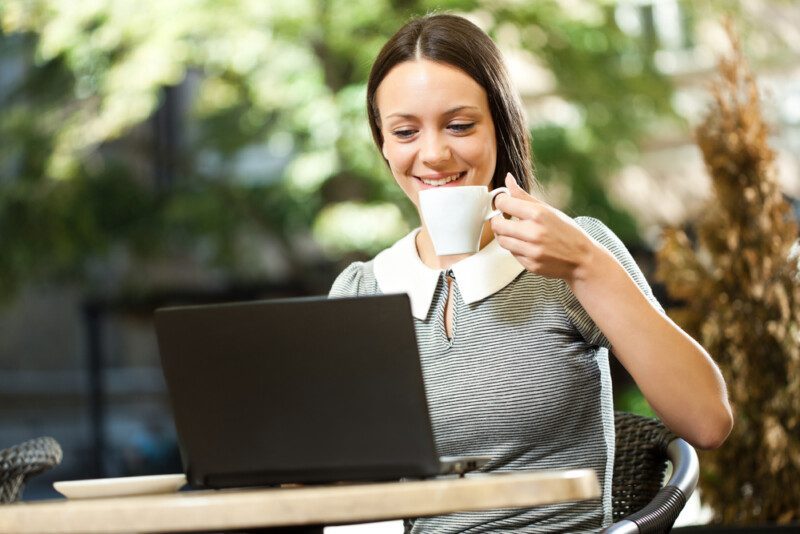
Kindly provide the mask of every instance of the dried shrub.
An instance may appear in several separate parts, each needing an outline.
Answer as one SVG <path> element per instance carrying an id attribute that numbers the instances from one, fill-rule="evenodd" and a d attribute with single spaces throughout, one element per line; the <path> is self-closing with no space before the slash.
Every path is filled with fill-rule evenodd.
<path id="1" fill-rule="evenodd" d="M 658 275 L 671 295 L 685 303 L 672 317 L 705 345 L 719 365 L 726 380 L 736 424 L 726 443 L 720 449 L 701 454 L 703 498 L 714 508 L 717 521 L 728 523 L 790 522 L 800 520 L 800 284 L 798 280 L 797 243 L 798 228 L 790 207 L 777 187 L 773 152 L 768 145 L 768 128 L 762 116 L 757 85 L 742 53 L 740 44 L 729 24 L 728 34 L 734 47 L 730 56 L 719 60 L 719 75 L 710 88 L 714 99 L 703 122 L 697 128 L 694 134 L 713 182 L 713 198 L 696 224 L 697 236 L 693 242 L 683 230 L 669 229 L 657 254 Z"/>

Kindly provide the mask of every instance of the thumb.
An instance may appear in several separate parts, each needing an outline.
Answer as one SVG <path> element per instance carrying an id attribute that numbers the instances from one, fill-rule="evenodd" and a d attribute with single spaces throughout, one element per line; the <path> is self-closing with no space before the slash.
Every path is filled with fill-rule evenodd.
<path id="1" fill-rule="evenodd" d="M 510 172 L 505 176 L 505 185 L 510 191 L 512 198 L 518 198 L 538 203 L 542 203 L 543 201 L 524 190 L 518 183 Z"/>
<path id="2" fill-rule="evenodd" d="M 530 195 L 519 185 L 513 175 L 510 172 L 506 174 L 505 181 L 505 185 L 509 190 L 512 197 L 515 198 L 529 199 Z"/>

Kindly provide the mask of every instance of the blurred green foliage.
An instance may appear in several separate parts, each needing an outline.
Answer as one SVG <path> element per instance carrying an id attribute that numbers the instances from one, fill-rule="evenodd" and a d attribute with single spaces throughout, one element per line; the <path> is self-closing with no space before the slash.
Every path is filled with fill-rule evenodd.
<path id="1" fill-rule="evenodd" d="M 619 391 L 615 391 L 615 397 L 614 402 L 615 410 L 641 415 L 647 417 L 658 417 L 636 385 L 631 384 L 623 388 Z"/>
<path id="2" fill-rule="evenodd" d="M 374 253 L 416 224 L 416 213 L 393 182 L 371 141 L 365 115 L 365 82 L 371 62 L 386 39 L 413 15 L 448 10 L 469 14 L 497 38 L 514 32 L 517 46 L 533 55 L 555 77 L 554 93 L 569 102 L 580 120 L 573 124 L 539 122 L 531 125 L 538 178 L 546 185 L 557 182 L 568 189 L 567 213 L 597 215 L 629 242 L 638 240 L 633 219 L 610 202 L 603 186 L 610 172 L 636 153 L 637 141 L 653 122 L 670 116 L 670 87 L 651 65 L 652 42 L 623 34 L 615 22 L 612 2 L 508 2 L 397 0 L 305 0 L 266 2 L 262 0 L 121 0 L 115 1 L 5 0 L 0 9 L 0 151 L 0 295 L 7 296 L 27 280 L 88 279 L 119 250 L 135 262 L 164 257 L 189 257 L 202 266 L 223 267 L 233 277 L 251 275 L 257 252 L 248 236 L 267 236 L 278 244 L 292 269 L 308 268 L 308 243 L 316 238 L 331 255 Z M 163 138 L 153 139 L 154 126 L 165 122 L 163 102 L 177 96 L 179 113 L 171 135 L 174 154 L 162 161 L 154 154 Z M 380 232 L 368 228 L 370 219 L 385 226 Z"/>

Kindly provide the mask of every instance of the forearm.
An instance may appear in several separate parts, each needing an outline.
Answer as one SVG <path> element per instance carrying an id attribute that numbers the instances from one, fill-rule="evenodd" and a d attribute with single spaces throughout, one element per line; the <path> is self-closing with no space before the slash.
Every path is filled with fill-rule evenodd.
<path id="1" fill-rule="evenodd" d="M 732 418 L 723 379 L 717 367 L 703 348 L 668 318 L 655 309 L 633 280 L 615 258 L 603 247 L 593 243 L 585 258 L 568 283 L 581 304 L 610 342 L 614 354 L 631 375 L 652 407 L 674 432 L 700 448 L 713 448 L 720 445 L 730 430 Z"/>

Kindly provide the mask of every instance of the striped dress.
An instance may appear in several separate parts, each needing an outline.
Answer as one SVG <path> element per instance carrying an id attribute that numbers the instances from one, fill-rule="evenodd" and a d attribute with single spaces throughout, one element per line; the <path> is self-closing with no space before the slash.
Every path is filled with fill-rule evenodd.
<path id="1" fill-rule="evenodd" d="M 507 261 L 513 257 L 494 242 L 466 260 L 471 267 L 460 277 L 457 263 L 452 272 L 436 271 L 422 266 L 413 243 L 416 230 L 372 261 L 353 263 L 338 276 L 330 292 L 331 297 L 381 294 L 406 285 L 414 308 L 416 333 L 436 445 L 440 455 L 489 455 L 492 459 L 484 470 L 496 472 L 537 469 L 592 468 L 597 473 L 603 493 L 600 499 L 523 509 L 510 509 L 458 513 L 414 520 L 413 532 L 437 533 L 534 532 L 595 532 L 611 523 L 611 482 L 614 453 L 613 403 L 608 360 L 610 345 L 563 280 L 541 277 Z M 574 221 L 592 238 L 610 250 L 654 305 L 661 310 L 636 263 L 619 239 L 602 222 L 581 216 Z M 447 337 L 444 324 L 448 272 L 455 277 L 451 288 L 454 307 L 452 338 Z M 506 280 L 488 282 L 473 273 L 505 272 Z"/>

